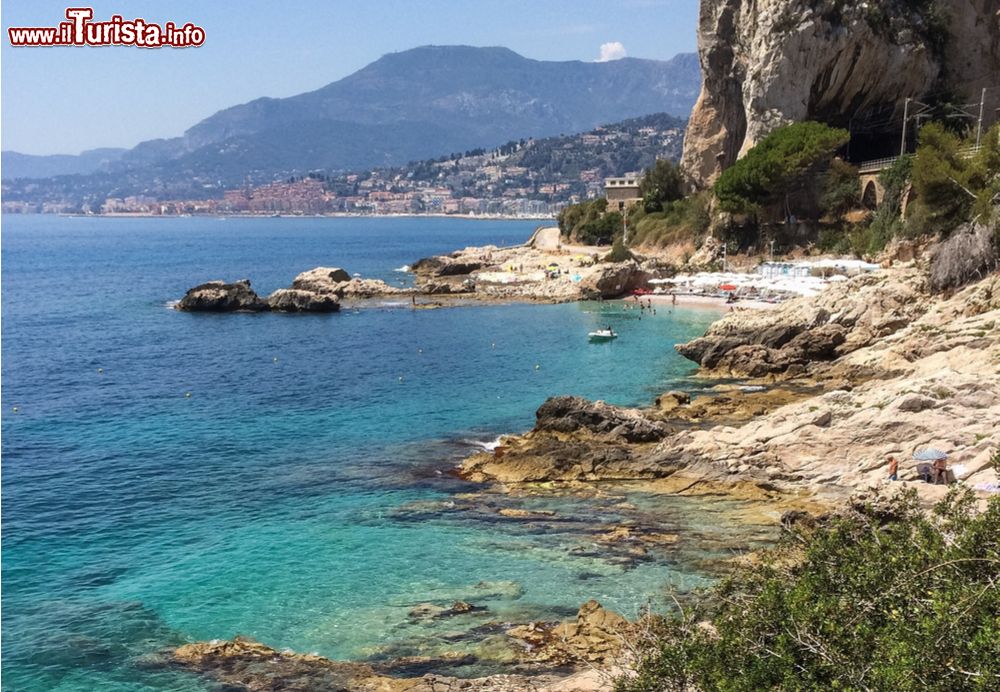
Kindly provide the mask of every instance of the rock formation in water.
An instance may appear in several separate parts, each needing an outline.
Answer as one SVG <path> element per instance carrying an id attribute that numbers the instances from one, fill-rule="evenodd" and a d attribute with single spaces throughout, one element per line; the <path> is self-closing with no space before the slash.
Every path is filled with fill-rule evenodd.
<path id="1" fill-rule="evenodd" d="M 231 283 L 226 283 L 222 281 L 210 281 L 196 286 L 189 290 L 176 306 L 180 311 L 203 312 L 263 311 L 268 309 L 267 303 L 261 299 L 253 290 L 249 280 L 244 279 Z"/>
<path id="2" fill-rule="evenodd" d="M 905 97 L 929 99 L 953 92 L 964 102 L 979 101 L 981 88 L 1000 83 L 1000 5 L 996 0 L 891 0 L 856 3 L 839 0 L 702 0 L 698 30 L 703 86 L 686 131 L 682 165 L 689 179 L 701 188 L 775 127 L 792 122 L 810 119 L 872 135 L 883 144 L 899 141 Z M 987 92 L 986 115 L 992 114 L 1000 92 Z"/>
<path id="3" fill-rule="evenodd" d="M 251 289 L 249 280 L 243 280 L 228 284 L 221 281 L 213 281 L 191 288 L 176 306 L 178 310 L 187 311 L 218 312 L 249 311 L 255 312 L 268 311 L 298 313 L 327 313 L 339 311 L 341 298 L 366 299 L 376 297 L 411 293 L 412 291 L 390 286 L 381 280 L 354 278 L 346 271 L 340 268 L 318 267 L 297 275 L 290 287 L 276 290 L 264 300 Z"/>
<path id="4" fill-rule="evenodd" d="M 468 679 L 431 673 L 409 678 L 416 671 L 475 661 L 475 656 L 456 654 L 437 659 L 422 656 L 371 664 L 335 661 L 316 655 L 279 651 L 244 637 L 237 637 L 229 641 L 198 642 L 184 645 L 166 653 L 163 663 L 195 673 L 216 683 L 220 688 L 237 690 L 298 690 L 310 692 L 598 692 L 609 689 L 607 677 L 579 664 L 608 662 L 617 654 L 622 644 L 621 636 L 630 626 L 620 615 L 604 609 L 596 600 L 582 605 L 575 621 L 564 623 L 534 623 L 511 627 L 506 632 L 507 641 L 521 653 L 513 655 L 522 662 L 523 674 L 499 675 Z"/>
<path id="5" fill-rule="evenodd" d="M 278 312 L 337 312 L 340 308 L 339 298 L 336 294 L 315 292 L 297 289 L 278 289 L 268 296 L 267 301 L 270 310 Z"/>

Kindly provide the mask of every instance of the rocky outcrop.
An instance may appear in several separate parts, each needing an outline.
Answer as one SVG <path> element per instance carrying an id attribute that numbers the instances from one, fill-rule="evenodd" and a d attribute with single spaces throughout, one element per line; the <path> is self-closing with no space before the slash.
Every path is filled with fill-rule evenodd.
<path id="1" fill-rule="evenodd" d="M 340 308 L 339 298 L 334 294 L 328 293 L 319 293 L 311 291 L 296 289 L 278 289 L 267 297 L 267 304 L 270 310 L 278 312 L 337 312 Z"/>
<path id="2" fill-rule="evenodd" d="M 316 267 L 317 268 L 303 272 L 296 276 L 291 287 L 306 290 L 318 290 L 344 282 L 352 280 L 350 274 L 342 268 Z"/>
<path id="3" fill-rule="evenodd" d="M 632 290 L 638 286 L 643 276 L 637 263 L 632 261 L 603 265 L 599 271 L 595 272 L 580 283 L 580 291 L 586 298 L 613 298 L 621 296 Z"/>
<path id="4" fill-rule="evenodd" d="M 970 223 L 963 225 L 954 231 L 933 249 L 930 262 L 930 289 L 936 292 L 957 288 L 979 279 L 1000 266 L 1000 250 L 997 246 L 996 238 L 1000 235 L 1000 231 L 985 224 Z"/>
<path id="5" fill-rule="evenodd" d="M 176 306 L 177 310 L 222 312 L 241 311 L 266 311 L 300 313 L 329 313 L 340 311 L 341 299 L 367 299 L 390 295 L 409 294 L 413 291 L 389 286 L 384 281 L 351 277 L 347 271 L 339 268 L 318 267 L 295 276 L 291 287 L 276 290 L 264 300 L 253 291 L 247 279 L 229 284 L 219 281 L 213 281 L 192 288 Z"/>
<path id="6" fill-rule="evenodd" d="M 185 295 L 175 306 L 177 310 L 195 312 L 220 312 L 249 311 L 253 312 L 267 310 L 269 306 L 253 291 L 249 280 L 245 279 L 231 283 L 226 283 L 222 281 L 212 281 L 201 284 L 187 291 Z"/>
<path id="7" fill-rule="evenodd" d="M 390 286 L 383 281 L 374 279 L 352 278 L 347 271 L 339 268 L 318 267 L 297 275 L 293 281 L 291 289 L 322 295 L 332 295 L 338 298 L 368 298 L 385 295 L 394 295 L 410 292 L 403 289 Z"/>
<path id="8" fill-rule="evenodd" d="M 752 490 L 813 493 L 839 497 L 886 481 L 887 454 L 900 458 L 900 485 L 913 483 L 927 501 L 939 498 L 947 489 L 919 483 L 917 465 L 909 459 L 914 451 L 928 446 L 945 450 L 957 477 L 971 487 L 998 482 L 990 460 L 1000 441 L 1000 274 L 995 273 L 947 298 L 930 296 L 924 279 L 915 269 L 896 269 L 846 282 L 807 302 L 795 301 L 773 311 L 750 314 L 734 313 L 709 328 L 709 345 L 696 344 L 692 352 L 714 364 L 710 372 L 728 374 L 776 364 L 776 357 L 795 361 L 803 376 L 784 383 L 789 389 L 728 386 L 714 395 L 701 395 L 684 404 L 683 392 L 662 396 L 665 411 L 626 410 L 574 400 L 547 402 L 535 428 L 526 435 L 504 438 L 501 454 L 473 456 L 463 464 L 462 474 L 473 480 L 510 484 L 552 481 L 644 480 L 667 492 L 719 492 L 748 497 Z M 632 443 L 611 434 L 615 421 L 640 418 L 655 429 L 673 430 L 655 443 Z M 716 356 L 714 348 L 735 337 L 740 343 Z M 780 376 L 786 380 L 794 374 L 788 367 Z"/>
<path id="9" fill-rule="evenodd" d="M 482 268 L 485 264 L 484 260 L 465 256 L 460 253 L 456 253 L 457 257 L 453 256 L 435 256 L 419 260 L 411 266 L 411 271 L 418 276 L 426 276 L 439 277 L 467 275 Z"/>
<path id="10" fill-rule="evenodd" d="M 168 664 L 202 675 L 225 689 L 261 692 L 276 690 L 298 690 L 302 692 L 597 692 L 608 688 L 599 681 L 595 685 L 591 677 L 583 675 L 497 675 L 483 678 L 463 679 L 443 675 L 427 674 L 420 677 L 399 677 L 387 675 L 391 671 L 435 667 L 435 661 L 430 659 L 400 661 L 384 666 L 387 672 L 366 664 L 335 661 L 316 655 L 277 650 L 244 637 L 237 637 L 230 641 L 199 642 L 182 646 L 169 653 L 167 660 Z M 456 656 L 436 663 L 454 665 Z M 468 656 L 458 656 L 458 662 L 470 662 Z"/>
<path id="11" fill-rule="evenodd" d="M 556 624 L 538 622 L 520 626 L 508 630 L 507 635 L 523 642 L 530 660 L 549 664 L 564 665 L 583 661 L 592 664 L 610 664 L 622 650 L 625 637 L 630 631 L 631 625 L 624 617 L 602 607 L 599 602 L 592 600 L 580 607 L 575 621 Z"/>
<path id="12" fill-rule="evenodd" d="M 704 86 L 686 130 L 682 165 L 691 182 L 702 188 L 775 127 L 795 121 L 814 120 L 854 130 L 877 130 L 889 141 L 898 140 L 904 98 L 920 96 L 943 87 L 958 90 L 967 102 L 978 101 L 981 87 L 993 86 L 1000 71 L 1000 27 L 995 0 L 940 0 L 924 3 L 890 0 L 883 2 L 854 3 L 837 0 L 701 0 L 698 39 Z M 988 112 L 997 107 L 995 92 L 989 94 Z"/>
<path id="13" fill-rule="evenodd" d="M 661 423 L 649 419 L 638 410 L 615 407 L 600 401 L 590 401 L 580 397 L 566 396 L 550 397 L 536 412 L 536 431 L 545 432 L 572 433 L 586 431 L 596 436 L 636 443 L 659 441 L 669 434 L 669 429 Z"/>
<path id="14" fill-rule="evenodd" d="M 471 300 L 563 302 L 585 299 L 613 298 L 621 296 L 640 286 L 644 286 L 647 279 L 660 274 L 665 269 L 654 261 L 641 262 L 634 260 L 618 263 L 605 262 L 595 248 L 562 245 L 558 242 L 547 244 L 535 242 L 512 247 L 468 247 L 450 254 L 421 259 L 411 266 L 419 293 L 431 295 L 463 294 Z M 553 232 L 558 239 L 558 228 L 537 230 L 535 238 L 543 232 Z"/>
<path id="15" fill-rule="evenodd" d="M 815 362 L 829 361 L 869 345 L 900 330 L 925 313 L 932 303 L 925 276 L 915 268 L 863 275 L 831 287 L 818 296 L 794 299 L 774 310 L 733 312 L 712 325 L 704 336 L 676 346 L 679 353 L 702 366 L 705 370 L 727 375 L 757 377 L 785 373 L 801 376 Z"/>
<path id="16" fill-rule="evenodd" d="M 429 295 L 460 294 L 465 294 L 475 292 L 475 284 L 474 280 L 466 276 L 452 277 L 447 277 L 430 276 L 417 278 L 417 285 L 420 292 Z"/>

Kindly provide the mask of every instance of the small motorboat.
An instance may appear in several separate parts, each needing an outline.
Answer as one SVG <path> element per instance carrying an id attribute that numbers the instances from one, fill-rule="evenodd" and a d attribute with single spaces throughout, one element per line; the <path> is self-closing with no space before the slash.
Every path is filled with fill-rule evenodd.
<path id="1" fill-rule="evenodd" d="M 608 329 L 604 329 L 593 331 L 588 334 L 589 340 L 592 342 L 605 342 L 617 338 L 618 334 L 611 329 L 609 327 Z"/>

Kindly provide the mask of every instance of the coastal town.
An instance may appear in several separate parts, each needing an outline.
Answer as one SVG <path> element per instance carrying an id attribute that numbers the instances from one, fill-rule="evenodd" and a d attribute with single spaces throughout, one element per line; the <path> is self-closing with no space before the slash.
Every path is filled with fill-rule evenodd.
<path id="1" fill-rule="evenodd" d="M 387 215 L 418 214 L 526 218 L 552 218 L 566 205 L 603 195 L 605 179 L 626 171 L 640 170 L 660 158 L 679 159 L 683 137 L 684 122 L 663 113 L 599 127 L 581 134 L 512 141 L 492 149 L 476 149 L 397 167 L 338 173 L 318 171 L 292 173 L 282 180 L 241 186 L 234 189 L 214 189 L 201 198 L 173 199 L 143 191 L 125 195 L 99 195 L 38 180 L 3 180 L 3 213 L 66 213 L 163 216 L 180 215 Z"/>

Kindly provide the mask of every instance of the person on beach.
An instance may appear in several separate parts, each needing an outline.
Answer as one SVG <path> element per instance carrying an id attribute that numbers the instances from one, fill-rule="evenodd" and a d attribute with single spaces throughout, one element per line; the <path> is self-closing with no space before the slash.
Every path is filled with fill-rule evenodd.
<path id="1" fill-rule="evenodd" d="M 677 302 L 676 295 L 677 294 L 672 294 L 672 305 L 674 305 L 675 306 Z"/>
<path id="2" fill-rule="evenodd" d="M 888 456 L 889 467 L 888 468 L 888 479 L 891 481 L 897 481 L 898 477 L 898 460 L 892 456 Z"/>
<path id="3" fill-rule="evenodd" d="M 944 458 L 935 459 L 933 466 L 934 484 L 943 484 L 947 485 L 947 466 Z"/>

